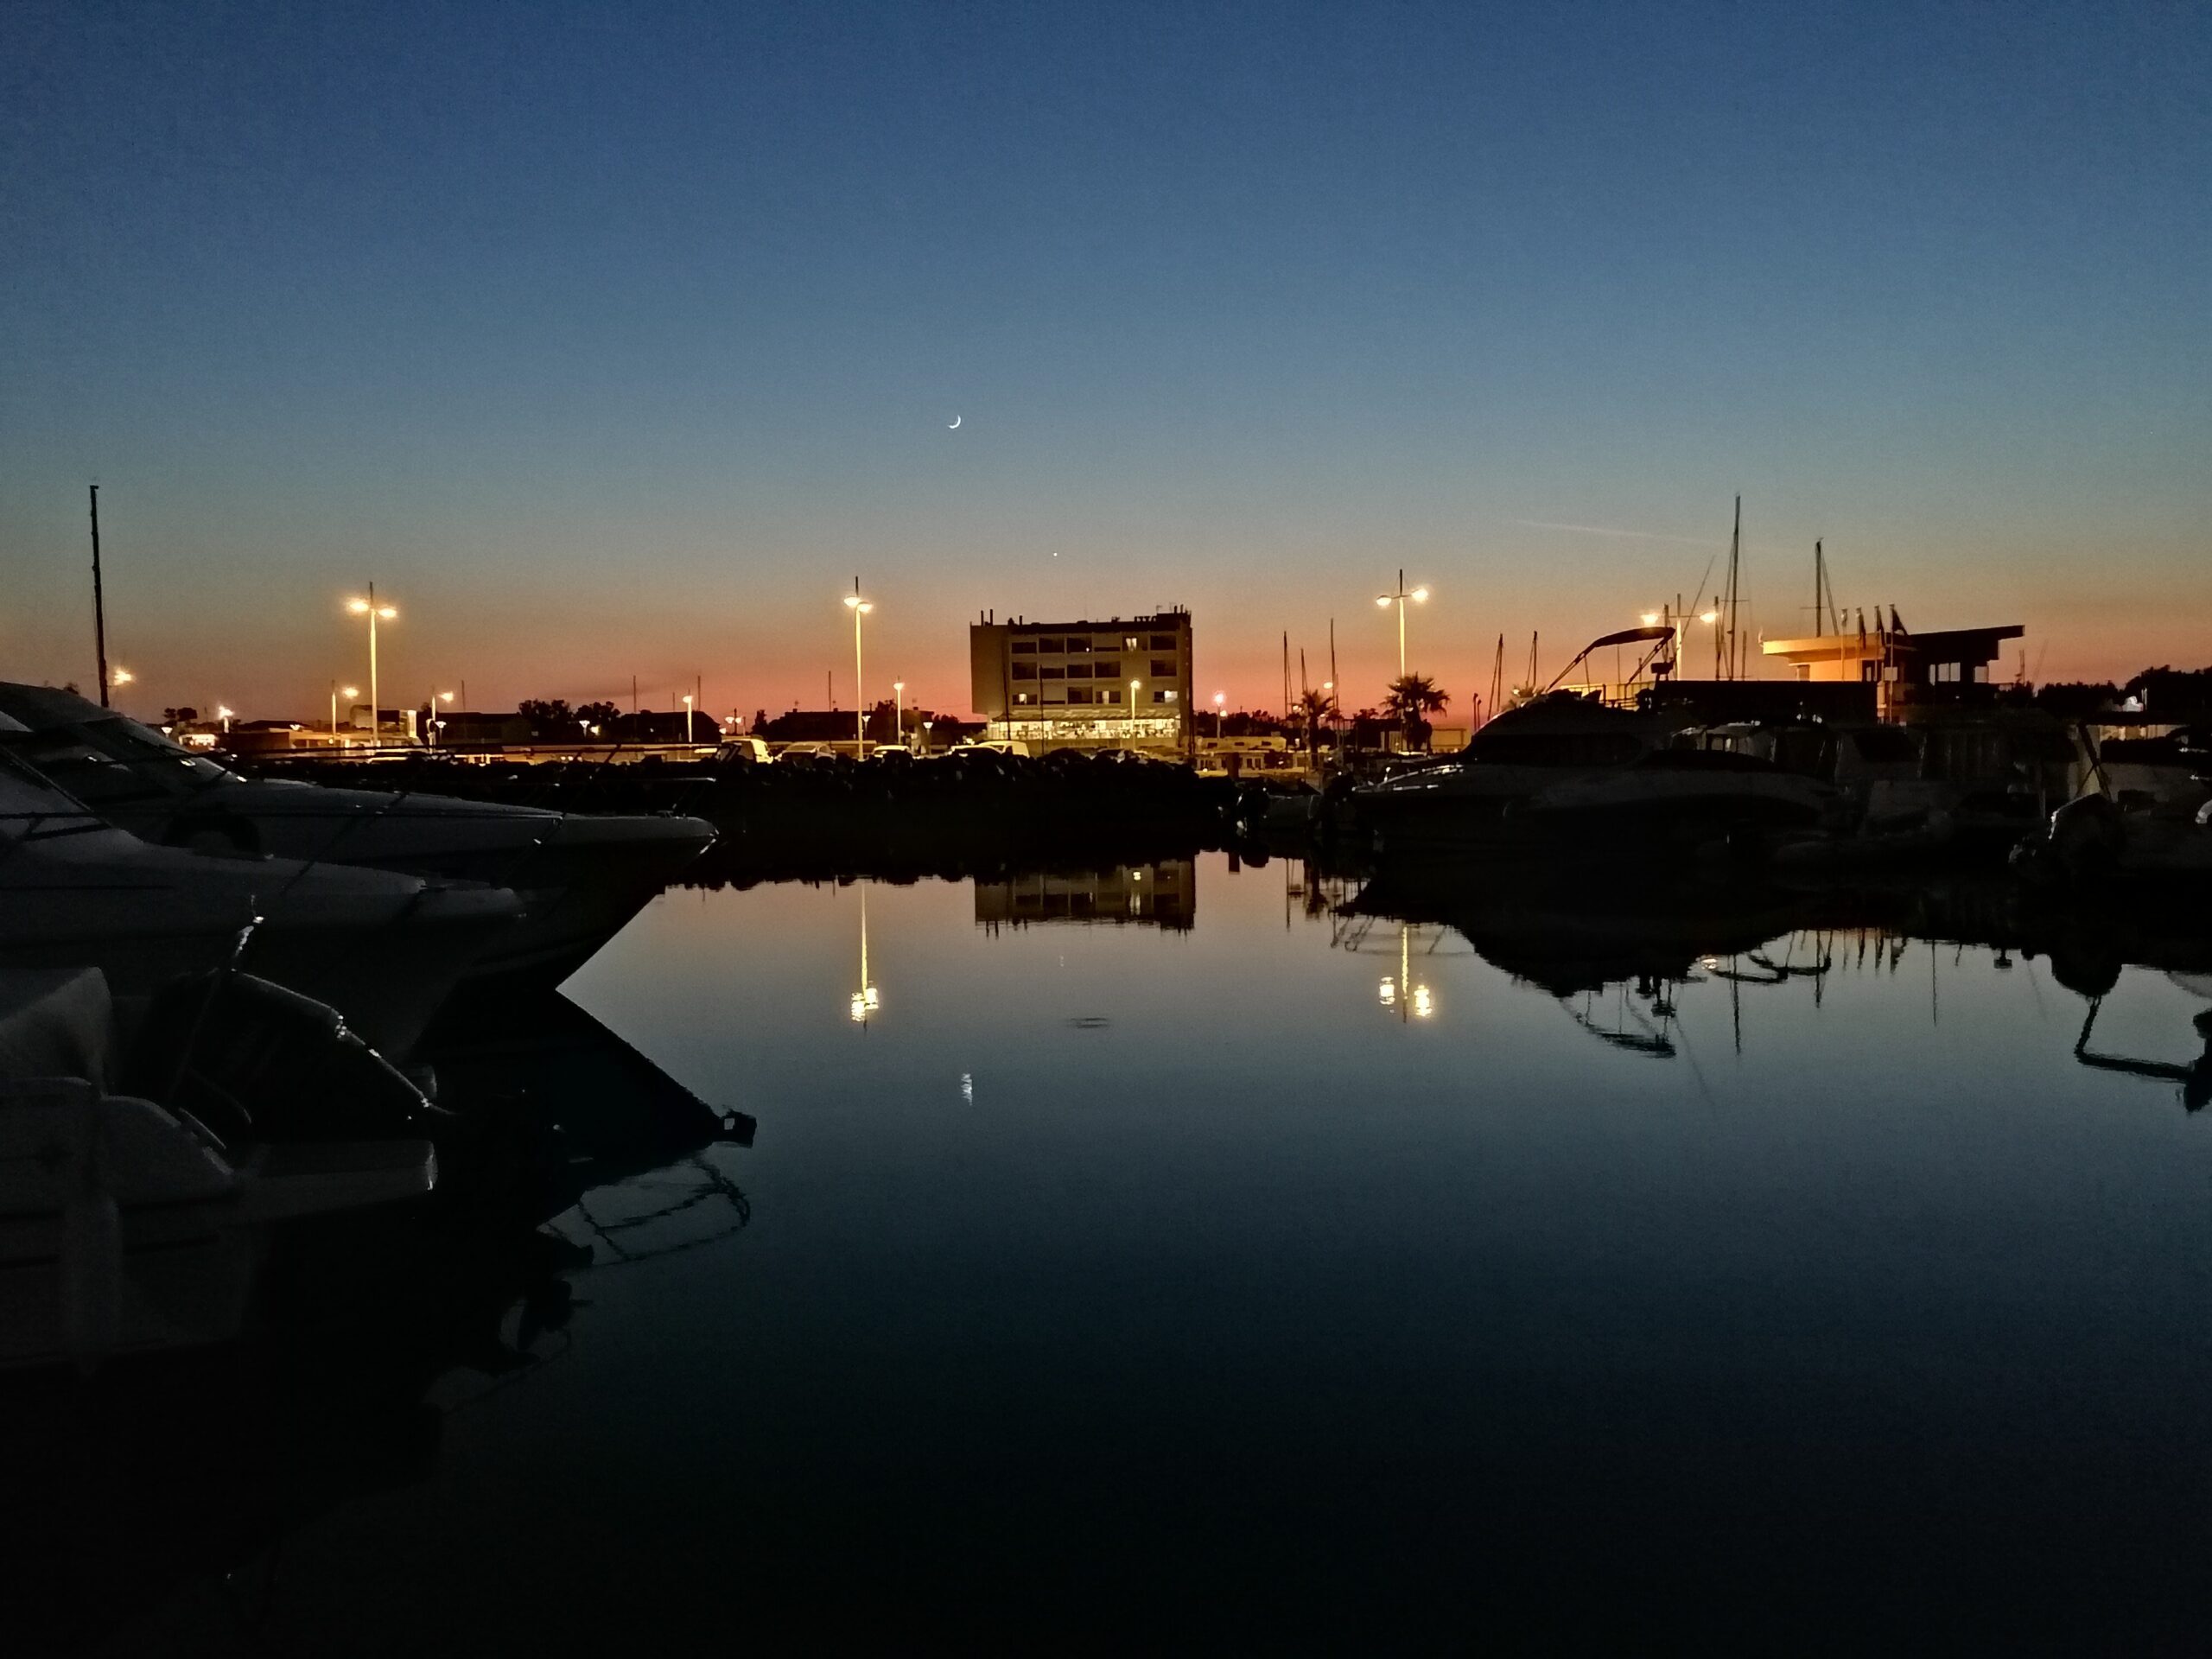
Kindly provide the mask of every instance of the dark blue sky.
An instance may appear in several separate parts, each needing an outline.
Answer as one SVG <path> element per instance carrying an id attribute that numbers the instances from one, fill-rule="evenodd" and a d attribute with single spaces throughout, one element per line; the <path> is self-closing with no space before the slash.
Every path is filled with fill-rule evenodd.
<path id="1" fill-rule="evenodd" d="M 1799 631 L 1814 537 L 1825 535 L 1846 603 L 1896 603 L 1921 626 L 2020 620 L 2045 673 L 2102 673 L 2212 654 L 2212 8 L 1785 7 L 16 7 L 2 19 L 0 653 L 11 674 L 84 676 L 83 484 L 102 481 L 119 652 L 143 675 L 148 698 L 311 708 L 359 652 L 336 601 L 369 576 L 403 601 L 394 673 L 470 685 L 478 703 L 707 677 L 715 709 L 851 696 L 840 591 L 856 570 L 881 602 L 871 657 L 944 709 L 965 705 L 963 620 L 984 606 L 1037 614 L 1192 605 L 1205 666 L 1240 702 L 1273 699 L 1281 632 L 1318 650 L 1334 614 L 1348 680 L 1377 678 L 1393 646 L 1371 604 L 1401 563 L 1436 588 L 1414 655 L 1458 691 L 1484 681 L 1495 633 L 1588 638 L 1696 581 L 1740 490 L 1758 626 Z"/>

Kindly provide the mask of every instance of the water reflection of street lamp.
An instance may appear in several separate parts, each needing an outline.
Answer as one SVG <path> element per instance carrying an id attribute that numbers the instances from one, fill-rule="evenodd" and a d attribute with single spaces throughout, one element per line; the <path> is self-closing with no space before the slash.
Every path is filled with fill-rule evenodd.
<path id="1" fill-rule="evenodd" d="M 1410 928 L 1402 922 L 1400 925 L 1401 941 L 1401 963 L 1396 978 L 1387 976 L 1380 982 L 1379 999 L 1382 1007 L 1398 1011 L 1402 1023 L 1414 1018 L 1429 1019 L 1435 1010 L 1431 988 L 1424 983 L 1414 983 L 1410 973 Z"/>
<path id="2" fill-rule="evenodd" d="M 880 994 L 869 977 L 866 894 L 867 888 L 864 883 L 861 887 L 861 932 L 860 987 L 850 997 L 849 1016 L 852 1021 L 867 1027 L 870 1015 L 880 1009 Z"/>

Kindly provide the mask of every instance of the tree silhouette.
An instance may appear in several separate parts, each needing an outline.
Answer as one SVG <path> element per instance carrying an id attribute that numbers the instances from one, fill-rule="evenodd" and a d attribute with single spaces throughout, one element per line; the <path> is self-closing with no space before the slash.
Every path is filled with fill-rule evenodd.
<path id="1" fill-rule="evenodd" d="M 1427 676 L 1408 674 L 1390 683 L 1383 704 L 1384 711 L 1399 722 L 1409 746 L 1421 741 L 1427 730 L 1427 715 L 1443 711 L 1448 705 L 1451 697 Z"/>
<path id="2" fill-rule="evenodd" d="M 1310 756 L 1318 750 L 1318 734 L 1336 714 L 1334 696 L 1324 690 L 1309 689 L 1301 693 L 1294 713 L 1304 729 L 1307 751 Z"/>
<path id="3" fill-rule="evenodd" d="M 535 736 L 556 741 L 575 736 L 578 716 L 564 699 L 525 699 L 519 703 L 518 711 L 529 724 Z"/>

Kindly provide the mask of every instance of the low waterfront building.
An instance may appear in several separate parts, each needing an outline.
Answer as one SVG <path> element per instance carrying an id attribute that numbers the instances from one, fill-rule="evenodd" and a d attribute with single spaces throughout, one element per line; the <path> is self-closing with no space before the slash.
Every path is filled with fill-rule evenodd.
<path id="1" fill-rule="evenodd" d="M 1020 617 L 1001 625 L 989 613 L 969 628 L 973 709 L 986 718 L 986 741 L 1012 742 L 1035 754 L 1054 747 L 1127 748 L 1181 753 L 1188 745 L 1192 696 L 1192 633 L 1190 613 L 1179 608 L 1125 619 L 1033 624 Z"/>
<path id="2" fill-rule="evenodd" d="M 2005 642 L 2024 637 L 2024 626 L 2009 625 L 1913 633 L 1904 627 L 1893 607 L 1886 626 L 1878 610 L 1870 632 L 1862 615 L 1856 632 L 1763 642 L 1763 654 L 1785 661 L 1801 683 L 1867 684 L 1874 686 L 1878 713 L 1884 719 L 1900 718 L 1906 705 L 1981 702 L 1994 697 L 1993 672 Z"/>

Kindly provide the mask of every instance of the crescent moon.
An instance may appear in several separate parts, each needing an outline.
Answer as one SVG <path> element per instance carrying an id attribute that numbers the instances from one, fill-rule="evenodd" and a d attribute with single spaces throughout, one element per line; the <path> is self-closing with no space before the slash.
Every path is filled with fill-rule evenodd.
<path id="1" fill-rule="evenodd" d="M 962 423 L 963 417 L 956 416 L 955 421 L 950 423 L 948 429 L 957 429 Z"/>

